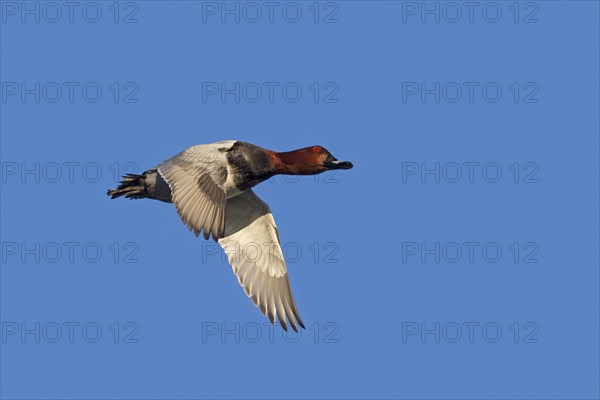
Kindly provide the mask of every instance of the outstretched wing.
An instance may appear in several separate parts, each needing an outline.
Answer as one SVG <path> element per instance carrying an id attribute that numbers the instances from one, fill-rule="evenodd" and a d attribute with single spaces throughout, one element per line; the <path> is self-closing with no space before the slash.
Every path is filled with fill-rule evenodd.
<path id="1" fill-rule="evenodd" d="M 161 163 L 157 168 L 160 174 L 168 184 L 171 190 L 173 202 L 181 219 L 196 236 L 203 231 L 204 238 L 208 239 L 210 235 L 216 240 L 223 237 L 225 229 L 225 208 L 226 200 L 225 183 L 227 179 L 227 171 L 225 154 L 218 149 L 218 144 L 191 147 L 172 158 Z"/>
<path id="2" fill-rule="evenodd" d="M 287 320 L 294 330 L 298 330 L 297 323 L 304 329 L 304 325 L 299 315 L 291 290 L 285 262 L 281 248 L 275 222 L 268 206 L 250 189 L 237 196 L 229 199 L 226 204 L 227 216 L 224 237 L 218 240 L 227 255 L 232 268 L 245 292 L 260 309 L 263 315 L 267 315 L 274 325 L 276 316 L 283 328 L 287 330 Z"/>

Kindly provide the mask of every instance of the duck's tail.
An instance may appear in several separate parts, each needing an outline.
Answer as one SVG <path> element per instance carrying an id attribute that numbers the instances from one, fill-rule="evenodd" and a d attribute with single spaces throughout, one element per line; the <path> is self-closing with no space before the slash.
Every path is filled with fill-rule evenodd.
<path id="1" fill-rule="evenodd" d="M 120 183 L 116 189 L 108 189 L 107 194 L 113 199 L 123 196 L 130 199 L 139 199 L 147 197 L 146 188 L 146 184 L 145 180 L 147 175 L 144 173 L 143 175 L 133 174 L 129 174 L 125 175 Z"/>

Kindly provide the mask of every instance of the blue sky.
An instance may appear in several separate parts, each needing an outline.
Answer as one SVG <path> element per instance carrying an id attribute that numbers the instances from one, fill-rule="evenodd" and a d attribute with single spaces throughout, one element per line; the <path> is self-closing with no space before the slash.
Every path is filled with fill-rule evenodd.
<path id="1" fill-rule="evenodd" d="M 3 398 L 583 398 L 599 397 L 598 149 L 599 69 L 598 2 L 483 2 L 471 9 L 461 3 L 367 1 L 250 3 L 182 1 L 86 2 L 70 8 L 60 3 L 2 2 L 1 34 L 1 307 L 1 394 Z M 121 174 L 146 170 L 191 145 L 238 138 L 279 152 L 318 144 L 355 166 L 351 170 L 298 179 L 278 176 L 255 189 L 273 210 L 286 256 L 293 291 L 306 328 L 299 336 L 272 328 L 246 297 L 216 244 L 193 237 L 181 223 L 172 205 L 149 201 L 110 200 L 104 193 Z"/>

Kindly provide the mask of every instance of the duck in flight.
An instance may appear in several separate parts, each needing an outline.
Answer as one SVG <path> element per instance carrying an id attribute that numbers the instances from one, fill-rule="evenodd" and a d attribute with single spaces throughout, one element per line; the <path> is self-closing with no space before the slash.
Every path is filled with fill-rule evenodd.
<path id="1" fill-rule="evenodd" d="M 276 317 L 285 331 L 288 324 L 296 331 L 304 326 L 293 298 L 286 267 L 275 222 L 268 206 L 253 192 L 252 187 L 277 174 L 302 175 L 312 175 L 331 170 L 353 168 L 352 162 L 338 160 L 322 146 L 313 146 L 287 152 L 274 152 L 243 141 L 228 140 L 209 144 L 193 146 L 140 175 L 127 174 L 116 189 L 109 189 L 107 193 L 112 199 L 123 196 L 130 199 L 148 198 L 174 204 L 178 214 L 186 226 L 198 236 L 201 232 L 206 240 L 211 237 L 222 246 L 237 277 L 246 294 L 261 311 L 274 325 Z M 258 257 L 240 257 L 236 252 L 249 246 L 259 246 Z"/>

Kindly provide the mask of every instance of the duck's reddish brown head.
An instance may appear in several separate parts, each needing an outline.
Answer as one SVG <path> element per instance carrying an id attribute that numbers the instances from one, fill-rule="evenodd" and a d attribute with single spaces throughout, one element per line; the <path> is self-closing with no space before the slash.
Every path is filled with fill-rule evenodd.
<path id="1" fill-rule="evenodd" d="M 329 170 L 344 169 L 349 169 L 353 167 L 352 163 L 348 161 L 339 161 L 327 150 L 321 146 L 313 146 L 288 152 L 269 152 L 271 162 L 280 174 L 301 175 L 312 175 L 324 172 Z"/>

